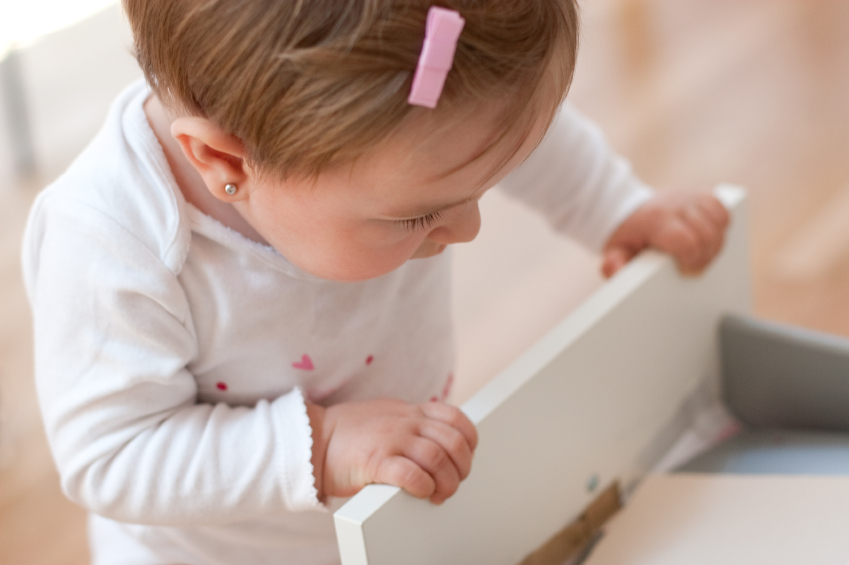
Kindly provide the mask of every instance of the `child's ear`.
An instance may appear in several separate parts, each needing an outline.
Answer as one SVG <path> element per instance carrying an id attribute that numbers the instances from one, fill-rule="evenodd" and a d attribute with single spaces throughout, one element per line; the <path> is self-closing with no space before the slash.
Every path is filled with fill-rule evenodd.
<path id="1" fill-rule="evenodd" d="M 179 143 L 186 157 L 198 172 L 209 190 L 217 198 L 225 202 L 232 202 L 243 199 L 246 195 L 246 190 L 240 190 L 234 194 L 229 194 L 224 190 L 228 184 L 243 187 L 247 184 L 248 172 L 244 159 L 245 154 L 243 145 L 239 139 L 225 132 L 205 118 L 190 116 L 182 116 L 173 121 L 171 127 L 171 134 Z"/>

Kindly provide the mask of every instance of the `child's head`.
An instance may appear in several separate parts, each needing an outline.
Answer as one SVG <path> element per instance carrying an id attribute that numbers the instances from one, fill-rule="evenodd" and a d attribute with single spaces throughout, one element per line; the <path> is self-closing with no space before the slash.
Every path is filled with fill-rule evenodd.
<path id="1" fill-rule="evenodd" d="M 292 178 L 311 178 L 315 192 L 321 191 L 322 177 L 339 176 L 341 166 L 350 180 L 354 165 L 384 179 L 393 171 L 410 180 L 410 166 L 421 170 L 421 182 L 447 178 L 473 165 L 487 165 L 456 192 L 465 198 L 434 198 L 431 202 L 473 200 L 495 180 L 527 155 L 547 127 L 572 78 L 577 48 L 577 16 L 575 0 L 342 0 L 122 0 L 134 31 L 136 55 L 157 97 L 177 116 L 201 117 L 238 141 L 245 165 L 268 182 L 291 184 Z M 422 45 L 427 11 L 433 3 L 458 11 L 466 22 L 436 111 L 413 106 L 406 102 Z M 318 275 L 341 279 L 369 278 L 398 267 L 398 259 L 362 272 L 333 272 L 295 260 L 288 246 L 256 226 L 257 231 L 295 263 Z M 456 147 L 447 155 L 443 147 L 458 142 L 458 128 L 474 129 L 463 141 L 469 152 Z M 444 245 L 439 243 L 407 254 L 407 258 L 437 253 Z M 431 227 L 420 221 L 405 226 L 419 230 Z M 399 146 L 407 146 L 405 155 L 397 155 Z"/>

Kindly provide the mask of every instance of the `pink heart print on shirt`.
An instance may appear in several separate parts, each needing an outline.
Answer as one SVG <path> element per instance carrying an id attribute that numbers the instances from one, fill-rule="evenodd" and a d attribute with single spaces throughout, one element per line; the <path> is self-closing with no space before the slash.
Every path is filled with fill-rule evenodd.
<path id="1" fill-rule="evenodd" d="M 315 368 L 313 363 L 309 355 L 305 354 L 302 357 L 301 361 L 292 363 L 293 368 L 304 370 L 307 371 L 311 371 Z"/>

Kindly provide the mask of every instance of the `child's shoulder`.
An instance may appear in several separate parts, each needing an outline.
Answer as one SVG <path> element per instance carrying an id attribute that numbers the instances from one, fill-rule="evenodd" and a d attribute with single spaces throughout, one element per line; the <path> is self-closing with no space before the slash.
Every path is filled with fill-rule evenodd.
<path id="1" fill-rule="evenodd" d="M 49 229 L 81 232 L 96 240 L 110 237 L 117 233 L 134 238 L 156 255 L 174 272 L 178 271 L 189 242 L 190 230 L 186 215 L 186 206 L 176 185 L 161 148 L 145 117 L 143 106 L 149 92 L 142 81 L 127 88 L 113 103 L 105 123 L 97 135 L 66 171 L 40 194 L 33 205 L 27 228 L 28 235 Z"/>

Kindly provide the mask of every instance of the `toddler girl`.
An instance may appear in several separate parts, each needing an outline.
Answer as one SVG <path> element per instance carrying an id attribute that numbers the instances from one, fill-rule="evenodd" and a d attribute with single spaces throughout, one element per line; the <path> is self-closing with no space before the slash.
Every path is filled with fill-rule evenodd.
<path id="1" fill-rule="evenodd" d="M 699 271 L 718 252 L 727 218 L 721 205 L 709 195 L 654 197 L 607 147 L 596 129 L 561 103 L 573 73 L 578 32 L 573 0 L 124 0 L 146 84 L 134 84 L 117 99 L 102 131 L 62 177 L 38 197 L 31 214 L 24 246 L 25 278 L 34 313 L 37 384 L 46 427 L 66 495 L 88 509 L 94 563 L 313 564 L 338 562 L 330 510 L 370 482 L 391 483 L 438 504 L 453 494 L 469 472 L 477 439 L 474 427 L 459 410 L 445 403 L 451 388 L 453 357 L 449 303 L 448 245 L 474 239 L 480 224 L 477 200 L 495 184 L 540 210 L 556 229 L 602 251 L 608 276 L 646 245 L 673 252 L 684 270 Z"/>

